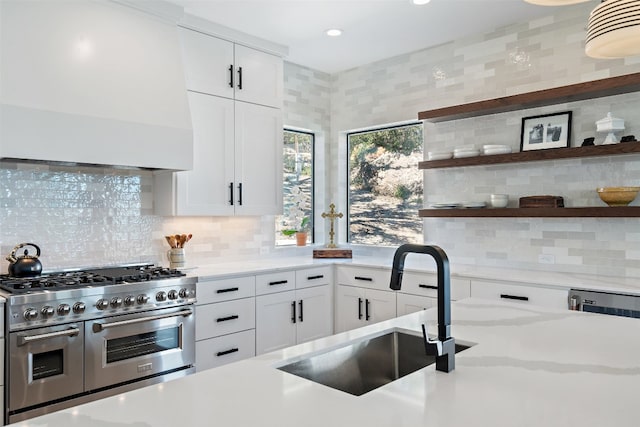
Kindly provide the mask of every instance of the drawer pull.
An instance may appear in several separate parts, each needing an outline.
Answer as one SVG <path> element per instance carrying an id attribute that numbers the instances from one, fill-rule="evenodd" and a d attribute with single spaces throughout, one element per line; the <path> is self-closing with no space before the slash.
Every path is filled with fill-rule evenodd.
<path id="1" fill-rule="evenodd" d="M 232 288 L 220 289 L 215 292 L 219 294 L 223 293 L 234 292 L 239 290 L 239 288 L 238 287 L 234 287 Z"/>
<path id="2" fill-rule="evenodd" d="M 355 276 L 354 279 L 356 280 L 372 282 L 373 280 L 373 279 L 369 277 Z"/>
<path id="3" fill-rule="evenodd" d="M 269 286 L 284 284 L 288 283 L 288 280 L 283 280 L 279 281 L 269 282 Z"/>
<path id="4" fill-rule="evenodd" d="M 433 285 L 420 284 L 418 285 L 420 288 L 431 289 L 437 290 L 438 288 L 437 286 Z"/>
<path id="5" fill-rule="evenodd" d="M 216 355 L 218 357 L 234 353 L 239 351 L 239 349 L 237 348 L 233 348 L 225 351 L 217 352 Z"/>
<path id="6" fill-rule="evenodd" d="M 505 294 L 500 294 L 500 298 L 505 299 L 515 300 L 524 301 L 529 301 L 529 298 L 525 296 L 521 296 Z"/>
<path id="7" fill-rule="evenodd" d="M 318 275 L 314 276 L 309 276 L 308 275 L 307 280 L 313 280 L 320 279 L 324 278 L 324 275 Z"/>
<path id="8" fill-rule="evenodd" d="M 215 321 L 219 322 L 223 322 L 237 319 L 240 317 L 237 315 L 228 316 L 228 317 L 219 318 Z"/>

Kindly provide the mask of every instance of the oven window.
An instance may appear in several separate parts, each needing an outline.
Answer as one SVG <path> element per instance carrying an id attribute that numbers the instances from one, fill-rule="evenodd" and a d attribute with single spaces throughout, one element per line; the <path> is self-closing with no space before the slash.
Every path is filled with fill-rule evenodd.
<path id="1" fill-rule="evenodd" d="M 110 339 L 107 342 L 107 363 L 115 362 L 164 351 L 170 349 L 179 348 L 179 327 L 165 329 L 152 332 L 138 334 L 120 338 Z"/>
<path id="2" fill-rule="evenodd" d="M 33 380 L 37 380 L 57 375 L 63 374 L 63 349 L 59 349 L 43 353 L 33 354 L 32 375 Z"/>

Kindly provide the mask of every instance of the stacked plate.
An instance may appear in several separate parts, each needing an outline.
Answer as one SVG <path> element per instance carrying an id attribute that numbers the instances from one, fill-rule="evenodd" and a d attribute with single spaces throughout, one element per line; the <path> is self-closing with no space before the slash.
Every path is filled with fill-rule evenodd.
<path id="1" fill-rule="evenodd" d="M 453 155 L 454 158 L 458 158 L 473 157 L 480 155 L 480 151 L 479 150 L 472 147 L 462 147 L 464 148 L 459 148 L 454 150 Z"/>
<path id="2" fill-rule="evenodd" d="M 444 203 L 435 203 L 431 205 L 432 208 L 439 209 L 451 209 L 460 208 L 462 204 L 455 202 L 446 202 Z"/>
<path id="3" fill-rule="evenodd" d="M 428 152 L 427 155 L 428 156 L 428 160 L 440 160 L 451 159 L 454 153 L 450 152 L 440 151 L 435 151 L 433 152 Z"/>
<path id="4" fill-rule="evenodd" d="M 462 203 L 462 207 L 467 208 L 482 208 L 486 207 L 486 203 L 481 201 L 482 202 L 464 202 Z"/>
<path id="5" fill-rule="evenodd" d="M 506 145 L 483 145 L 483 154 L 485 155 L 506 154 L 513 152 L 512 151 L 511 147 Z"/>

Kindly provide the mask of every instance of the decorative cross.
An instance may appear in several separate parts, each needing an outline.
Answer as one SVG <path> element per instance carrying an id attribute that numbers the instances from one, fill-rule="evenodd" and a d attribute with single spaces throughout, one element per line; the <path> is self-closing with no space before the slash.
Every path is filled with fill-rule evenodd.
<path id="1" fill-rule="evenodd" d="M 325 246 L 328 248 L 335 248 L 337 247 L 334 242 L 334 234 L 335 236 L 334 227 L 334 222 L 336 218 L 342 218 L 344 214 L 335 212 L 335 206 L 332 202 L 329 207 L 330 207 L 330 211 L 327 213 L 322 213 L 322 218 L 330 218 L 330 230 L 329 234 L 330 238 L 330 243 Z"/>

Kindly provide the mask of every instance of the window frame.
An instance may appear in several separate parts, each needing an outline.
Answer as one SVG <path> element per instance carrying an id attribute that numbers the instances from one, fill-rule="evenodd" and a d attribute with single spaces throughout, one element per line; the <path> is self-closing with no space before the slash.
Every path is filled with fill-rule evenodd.
<path id="1" fill-rule="evenodd" d="M 356 135 L 406 127 L 419 125 L 423 126 L 423 139 L 424 137 L 424 122 L 419 120 L 410 120 L 412 121 L 400 122 L 397 123 L 358 129 L 359 130 L 348 131 L 344 133 L 346 142 L 346 160 L 345 164 L 346 182 L 345 195 L 344 193 L 346 210 L 345 220 L 346 236 L 346 243 L 367 246 L 371 246 L 364 243 L 353 243 L 352 241 L 350 215 L 351 209 L 351 202 L 350 191 L 351 187 L 350 162 L 351 145 L 350 140 L 351 136 Z M 422 148 L 424 156 L 424 139 Z"/>
<path id="2" fill-rule="evenodd" d="M 310 240 L 307 244 L 315 244 L 315 213 L 316 199 L 315 195 L 316 185 L 316 152 L 315 154 L 316 146 L 316 133 L 310 130 L 297 128 L 290 126 L 283 126 L 283 143 L 284 141 L 284 133 L 288 132 L 306 135 L 310 136 L 311 140 L 311 191 L 310 210 L 311 212 L 309 228 Z M 285 244 L 277 244 L 278 239 L 276 237 L 275 242 L 275 248 L 283 248 L 297 245 L 295 241 Z M 284 202 L 283 205 L 283 212 L 276 216 L 284 216 Z M 283 178 L 282 184 L 284 184 L 284 180 Z"/>

